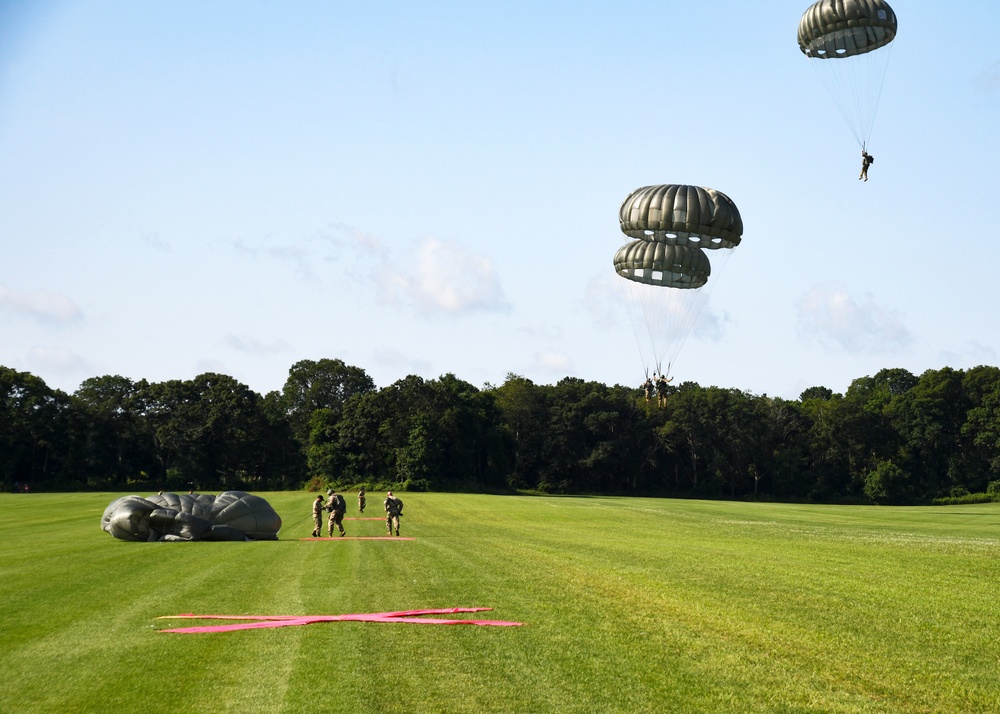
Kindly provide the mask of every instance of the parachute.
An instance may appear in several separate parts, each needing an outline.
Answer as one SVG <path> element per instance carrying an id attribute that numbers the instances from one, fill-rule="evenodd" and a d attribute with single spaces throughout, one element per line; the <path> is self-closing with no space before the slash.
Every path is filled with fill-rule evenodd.
<path id="1" fill-rule="evenodd" d="M 692 329 L 707 299 L 712 266 L 707 251 L 712 252 L 714 261 L 720 266 L 742 240 L 743 224 L 738 208 L 728 196 L 713 189 L 687 185 L 666 184 L 637 188 L 625 199 L 619 210 L 620 227 L 627 239 L 614 256 L 614 269 L 623 280 L 621 284 L 647 375 L 651 366 L 664 375 L 663 362 L 667 363 L 667 373 Z"/>
<path id="2" fill-rule="evenodd" d="M 866 148 L 872 130 L 897 28 L 897 17 L 885 0 L 819 0 L 807 9 L 800 20 L 798 28 L 798 46 L 816 70 L 862 149 Z"/>
<path id="3" fill-rule="evenodd" d="M 114 501 L 106 508 L 101 521 L 102 529 L 118 539 L 132 541 L 186 541 L 199 540 L 222 541 L 277 540 L 277 533 L 281 526 L 281 519 L 265 499 L 242 491 L 226 491 L 216 497 L 205 494 L 182 494 L 166 493 L 143 498 L 136 495 L 125 496 Z"/>

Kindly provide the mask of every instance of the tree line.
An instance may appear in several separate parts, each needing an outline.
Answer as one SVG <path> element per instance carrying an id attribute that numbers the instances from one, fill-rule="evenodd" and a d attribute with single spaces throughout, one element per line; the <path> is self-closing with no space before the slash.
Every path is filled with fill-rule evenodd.
<path id="1" fill-rule="evenodd" d="M 813 386 L 794 401 L 690 382 L 669 386 L 665 407 L 646 401 L 640 389 L 567 377 L 549 386 L 510 373 L 502 385 L 478 388 L 450 373 L 432 381 L 411 375 L 379 390 L 363 369 L 336 359 L 302 360 L 292 366 L 282 390 L 260 395 L 230 376 L 209 372 L 188 380 L 151 382 L 116 376 L 90 377 L 72 394 L 48 387 L 40 377 L 0 366 L 0 484 L 6 491 L 26 482 L 33 491 L 80 490 L 275 490 L 324 487 L 450 491 L 580 493 L 891 504 L 921 503 L 976 494 L 1000 495 L 1000 368 L 931 369 L 918 376 L 896 367 L 854 380 L 844 394 Z"/>

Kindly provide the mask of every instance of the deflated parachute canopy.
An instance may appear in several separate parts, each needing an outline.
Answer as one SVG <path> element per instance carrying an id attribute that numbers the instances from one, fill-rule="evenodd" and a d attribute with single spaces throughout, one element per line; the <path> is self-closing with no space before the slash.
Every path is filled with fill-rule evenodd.
<path id="1" fill-rule="evenodd" d="M 226 491 L 217 497 L 205 494 L 181 494 L 167 493 L 144 498 L 134 495 L 119 498 L 109 505 L 102 516 L 102 529 L 119 539 L 133 541 L 180 541 L 203 540 L 222 541 L 277 540 L 277 533 L 281 526 L 281 519 L 265 499 L 242 491 Z"/>

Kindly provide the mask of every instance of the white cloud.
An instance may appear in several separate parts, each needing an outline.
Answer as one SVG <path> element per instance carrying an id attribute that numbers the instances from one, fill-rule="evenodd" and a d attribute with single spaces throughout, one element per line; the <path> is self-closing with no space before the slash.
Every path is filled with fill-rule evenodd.
<path id="1" fill-rule="evenodd" d="M 71 299 L 61 294 L 42 291 L 31 293 L 24 293 L 5 288 L 0 285 L 0 310 L 9 312 L 15 315 L 45 322 L 60 323 L 71 323 L 82 319 L 82 311 Z"/>
<path id="2" fill-rule="evenodd" d="M 535 359 L 539 368 L 547 372 L 564 375 L 572 372 L 572 361 L 566 354 L 550 351 L 541 353 L 535 355 Z"/>
<path id="3" fill-rule="evenodd" d="M 430 313 L 456 314 L 471 311 L 505 311 L 510 308 L 505 301 L 499 279 L 489 259 L 469 252 L 456 244 L 429 238 L 421 244 L 414 259 L 402 262 L 413 267 L 411 271 L 402 271 L 391 267 L 391 261 L 383 261 L 379 280 L 383 288 L 383 298 L 390 303 L 400 299 L 415 304 L 420 310 Z"/>
<path id="4" fill-rule="evenodd" d="M 798 318 L 797 325 L 800 336 L 807 341 L 816 341 L 826 348 L 837 349 L 847 352 L 890 352 L 906 347 L 914 340 L 896 312 L 879 307 L 869 293 L 859 297 L 850 294 L 844 286 L 836 284 L 821 284 L 813 287 L 798 303 Z"/>

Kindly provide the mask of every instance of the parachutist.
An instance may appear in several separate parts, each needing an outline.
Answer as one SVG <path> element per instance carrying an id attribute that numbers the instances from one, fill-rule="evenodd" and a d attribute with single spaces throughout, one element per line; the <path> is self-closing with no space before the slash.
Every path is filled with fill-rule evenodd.
<path id="1" fill-rule="evenodd" d="M 657 396 L 658 394 L 658 407 L 663 408 L 666 404 L 668 388 L 667 386 L 674 378 L 667 378 L 662 372 L 656 382 Z"/>
<path id="2" fill-rule="evenodd" d="M 641 387 L 644 391 L 645 400 L 647 403 L 651 401 L 652 393 L 653 395 L 654 386 L 653 382 L 651 378 L 647 377 L 647 378 Z"/>
<path id="3" fill-rule="evenodd" d="M 868 180 L 867 172 L 870 165 L 874 162 L 874 158 L 863 149 L 862 152 L 862 165 L 861 172 L 859 176 L 859 180 L 863 179 L 864 181 Z"/>

